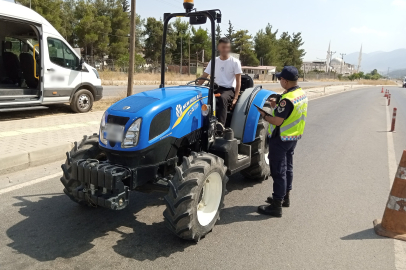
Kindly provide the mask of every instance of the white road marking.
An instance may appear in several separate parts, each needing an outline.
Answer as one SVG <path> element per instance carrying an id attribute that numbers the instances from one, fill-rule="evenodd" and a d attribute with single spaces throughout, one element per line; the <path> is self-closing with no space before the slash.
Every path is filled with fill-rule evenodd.
<path id="1" fill-rule="evenodd" d="M 390 187 L 392 187 L 394 177 L 397 171 L 397 164 L 396 160 L 394 142 L 393 137 L 393 133 L 387 131 L 388 160 Z M 394 240 L 395 266 L 397 270 L 406 270 L 406 242 L 399 240 Z M 386 106 L 386 113 L 387 125 L 388 131 L 390 130 L 391 121 L 390 117 L 389 106 Z"/>
<path id="2" fill-rule="evenodd" d="M 45 181 L 56 177 L 60 177 L 62 173 L 60 172 L 57 173 L 43 177 L 30 181 L 16 185 L 4 189 L 0 189 L 0 195 L 16 190 L 29 186 Z"/>
<path id="3" fill-rule="evenodd" d="M 81 123 L 61 124 L 63 125 L 51 126 L 38 128 L 18 129 L 20 130 L 8 131 L 0 132 L 0 138 L 7 137 L 16 136 L 24 134 L 38 133 L 51 131 L 81 127 L 86 127 L 86 126 L 99 124 L 99 121 L 88 121 L 90 122 Z"/>

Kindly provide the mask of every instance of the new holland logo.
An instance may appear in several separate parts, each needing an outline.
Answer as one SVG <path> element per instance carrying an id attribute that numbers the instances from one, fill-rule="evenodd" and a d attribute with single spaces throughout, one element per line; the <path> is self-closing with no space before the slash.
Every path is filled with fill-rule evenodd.
<path id="1" fill-rule="evenodd" d="M 183 111 L 182 112 L 182 107 L 179 103 L 176 107 L 176 113 L 177 117 L 180 117 L 181 116 Z"/>

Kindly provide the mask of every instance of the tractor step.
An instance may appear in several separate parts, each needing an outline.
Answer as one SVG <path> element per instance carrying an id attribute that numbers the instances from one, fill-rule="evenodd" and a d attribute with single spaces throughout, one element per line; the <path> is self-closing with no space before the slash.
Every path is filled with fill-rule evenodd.
<path id="1" fill-rule="evenodd" d="M 223 138 L 216 138 L 215 142 L 210 149 L 209 152 L 223 159 L 224 163 L 227 167 L 226 175 L 231 175 L 237 172 L 249 167 L 251 164 L 251 146 L 242 143 L 234 137 L 233 129 L 226 129 Z"/>
<path id="2" fill-rule="evenodd" d="M 249 158 L 249 156 L 241 154 L 238 154 L 238 158 L 237 156 L 238 161 L 242 160 L 246 158 Z"/>

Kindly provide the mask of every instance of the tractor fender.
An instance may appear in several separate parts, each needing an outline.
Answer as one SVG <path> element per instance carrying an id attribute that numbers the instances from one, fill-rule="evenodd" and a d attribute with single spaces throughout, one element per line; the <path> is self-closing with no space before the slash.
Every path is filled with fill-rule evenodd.
<path id="1" fill-rule="evenodd" d="M 230 127 L 233 129 L 235 137 L 240 140 L 244 143 L 249 143 L 254 141 L 257 127 L 260 115 L 254 104 L 260 107 L 263 107 L 267 99 L 271 95 L 276 93 L 270 90 L 262 89 L 262 86 L 257 86 L 253 88 L 246 89 L 239 99 L 235 107 Z"/>

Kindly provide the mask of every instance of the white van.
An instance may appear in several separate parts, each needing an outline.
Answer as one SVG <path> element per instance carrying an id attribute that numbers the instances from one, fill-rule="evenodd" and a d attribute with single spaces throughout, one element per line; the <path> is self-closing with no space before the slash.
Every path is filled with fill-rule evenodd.
<path id="1" fill-rule="evenodd" d="M 58 32 L 47 20 L 34 11 L 21 5 L 0 0 L 0 111 L 14 110 L 20 108 L 59 103 L 69 103 L 73 111 L 81 113 L 89 111 L 92 107 L 93 102 L 101 99 L 103 90 L 97 70 L 84 62 L 83 60 Z"/>

